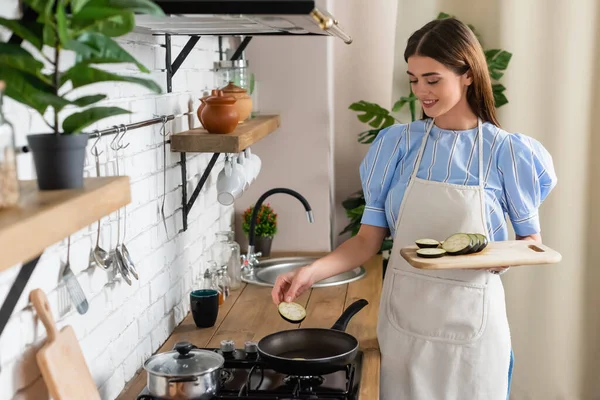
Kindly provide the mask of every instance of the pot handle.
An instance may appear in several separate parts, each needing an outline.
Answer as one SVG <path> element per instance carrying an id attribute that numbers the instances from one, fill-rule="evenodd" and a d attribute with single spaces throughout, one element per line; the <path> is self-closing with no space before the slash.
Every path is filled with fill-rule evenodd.
<path id="1" fill-rule="evenodd" d="M 168 383 L 177 383 L 194 382 L 198 380 L 198 377 L 190 376 L 188 377 L 174 377 L 168 378 Z"/>
<path id="2" fill-rule="evenodd" d="M 369 304 L 367 300 L 363 299 L 359 299 L 351 304 L 342 314 L 334 324 L 331 329 L 342 331 L 346 331 L 345 330 L 351 318 L 363 308 Z"/>

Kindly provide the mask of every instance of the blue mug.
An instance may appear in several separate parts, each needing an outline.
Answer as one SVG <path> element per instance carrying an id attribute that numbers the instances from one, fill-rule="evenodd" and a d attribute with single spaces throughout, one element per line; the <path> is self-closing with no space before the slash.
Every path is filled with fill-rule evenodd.
<path id="1" fill-rule="evenodd" d="M 190 293 L 190 308 L 195 323 L 198 328 L 205 328 L 214 326 L 218 315 L 219 305 L 219 291 L 212 289 L 203 289 L 199 290 L 195 290 Z"/>

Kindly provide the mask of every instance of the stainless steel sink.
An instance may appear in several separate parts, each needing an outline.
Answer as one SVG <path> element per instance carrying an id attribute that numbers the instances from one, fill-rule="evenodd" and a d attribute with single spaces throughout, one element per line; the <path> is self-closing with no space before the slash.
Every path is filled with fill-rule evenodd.
<path id="1" fill-rule="evenodd" d="M 254 272 L 251 276 L 246 275 L 242 277 L 242 281 L 252 284 L 263 286 L 273 286 L 276 279 L 279 275 L 310 264 L 319 258 L 315 257 L 283 257 L 263 260 L 255 267 Z M 315 283 L 312 287 L 325 287 L 346 284 L 360 279 L 366 275 L 366 270 L 361 266 L 350 271 L 342 273 Z"/>

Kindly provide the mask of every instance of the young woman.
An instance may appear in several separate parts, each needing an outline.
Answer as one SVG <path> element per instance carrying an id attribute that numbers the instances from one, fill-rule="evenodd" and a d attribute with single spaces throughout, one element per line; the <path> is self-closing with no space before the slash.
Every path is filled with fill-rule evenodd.
<path id="1" fill-rule="evenodd" d="M 499 275 L 507 269 L 427 271 L 413 268 L 399 254 L 401 248 L 411 245 L 419 238 L 444 238 L 456 232 L 482 233 L 493 241 L 508 240 L 505 216 L 509 217 L 518 239 L 541 241 L 538 208 L 557 183 L 551 156 L 541 144 L 528 136 L 504 132 L 497 121 L 490 79 L 484 54 L 478 40 L 467 26 L 455 19 L 431 21 L 409 38 L 404 55 L 412 89 L 423 107 L 424 118 L 413 123 L 395 125 L 382 130 L 371 146 L 360 167 L 366 205 L 359 233 L 311 265 L 278 277 L 272 292 L 273 302 L 292 301 L 315 282 L 357 267 L 377 253 L 389 229 L 394 238 L 394 245 L 384 281 L 377 329 L 381 355 L 381 400 L 503 400 L 509 397 L 513 356 L 503 288 Z"/>

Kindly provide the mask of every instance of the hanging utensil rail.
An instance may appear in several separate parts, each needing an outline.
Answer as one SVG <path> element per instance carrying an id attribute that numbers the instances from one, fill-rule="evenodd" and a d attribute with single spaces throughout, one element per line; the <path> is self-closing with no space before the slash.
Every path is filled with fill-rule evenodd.
<path id="1" fill-rule="evenodd" d="M 97 138 L 101 136 L 112 135 L 120 132 L 120 129 L 125 129 L 128 131 L 161 123 L 170 121 L 176 118 L 180 118 L 186 116 L 194 114 L 194 112 L 186 112 L 188 113 L 165 115 L 161 116 L 151 119 L 125 125 L 120 125 L 120 128 L 115 126 L 100 131 L 96 131 L 88 134 L 89 139 Z M 21 146 L 17 148 L 17 153 L 29 153 L 29 146 Z"/>

